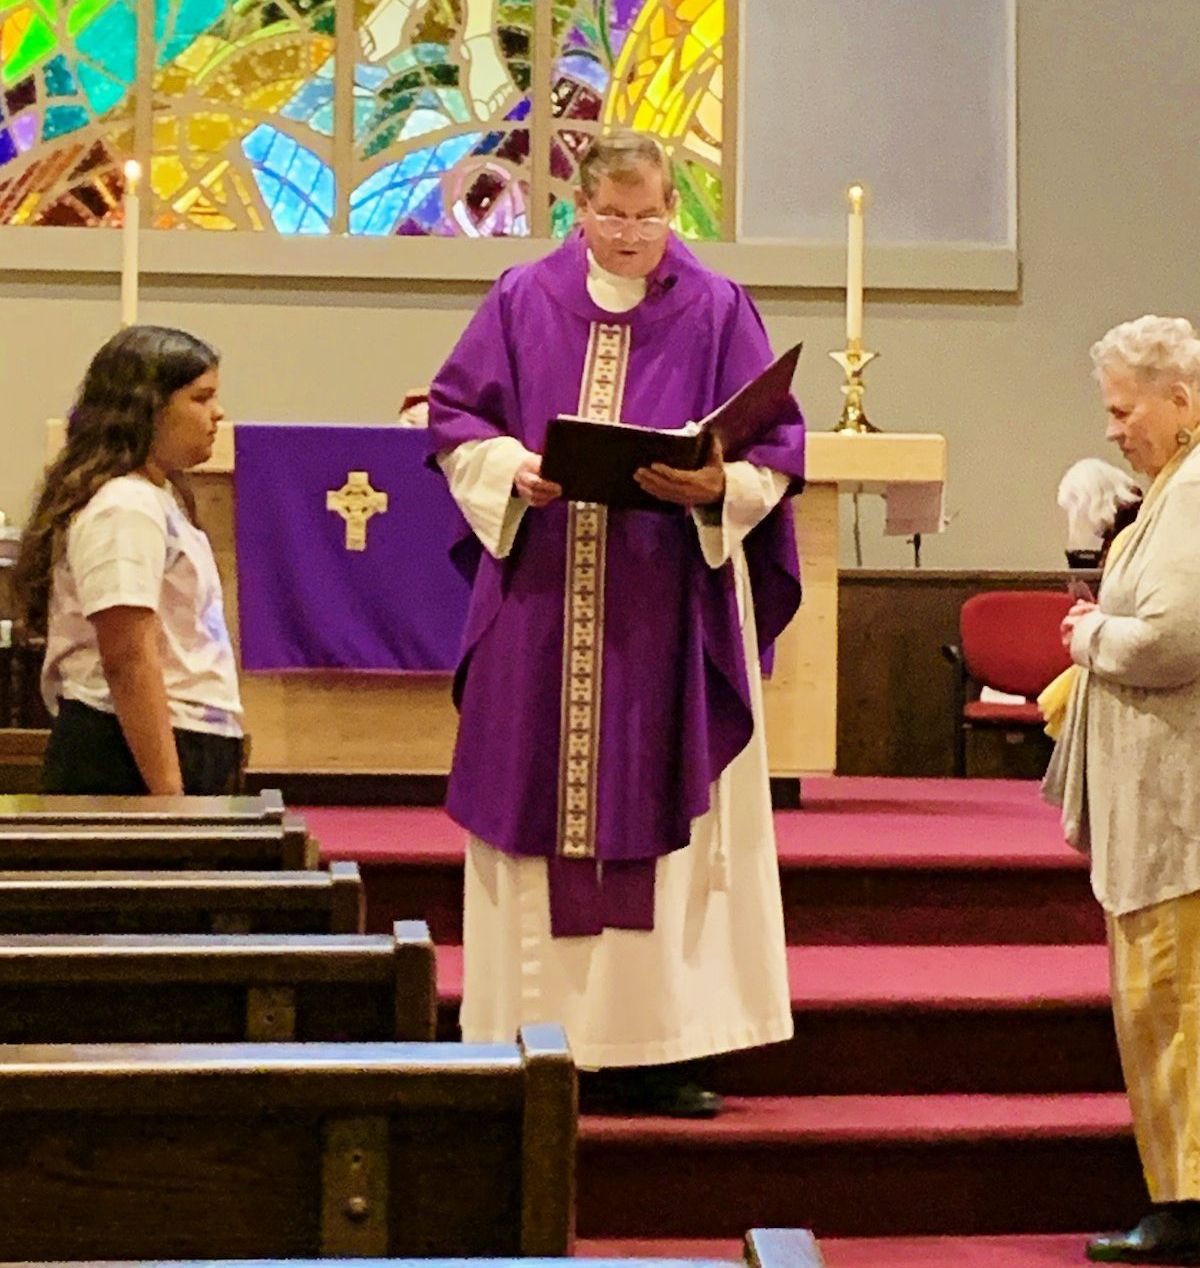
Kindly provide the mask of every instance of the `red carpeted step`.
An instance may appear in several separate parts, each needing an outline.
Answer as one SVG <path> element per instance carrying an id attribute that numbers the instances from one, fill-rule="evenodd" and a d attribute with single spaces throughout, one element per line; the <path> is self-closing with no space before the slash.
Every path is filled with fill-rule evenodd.
<path id="1" fill-rule="evenodd" d="M 776 814 L 788 941 L 794 944 L 919 943 L 1074 943 L 1103 941 L 1103 922 L 1087 885 L 1085 860 L 1063 844 L 1054 811 L 1040 802 L 1036 785 L 1012 781 L 834 779 L 805 781 L 805 810 Z M 327 858 L 358 861 L 367 887 L 369 928 L 384 932 L 396 918 L 426 918 L 439 942 L 460 942 L 464 833 L 438 809 L 398 807 L 310 807 L 303 811 Z"/>
<path id="2" fill-rule="evenodd" d="M 835 778 L 804 781 L 804 810 L 775 815 L 789 943 L 1066 943 L 1103 942 L 1103 920 L 1086 881 L 1087 861 L 1064 844 L 1056 810 L 1042 802 L 1036 782 Z"/>
<path id="3" fill-rule="evenodd" d="M 820 1237 L 1057 1232 L 1089 1227 L 1122 1226 L 1140 1215 L 1145 1198 L 1124 1095 L 996 1096 L 732 1098 L 720 1118 L 709 1121 L 592 1117 L 581 1119 L 578 1228 L 584 1238 L 731 1238 L 750 1227 L 808 1227 Z"/>
<path id="4" fill-rule="evenodd" d="M 844 1096 L 728 1098 L 725 1111 L 714 1119 L 672 1119 L 635 1116 L 586 1116 L 581 1123 L 581 1139 L 590 1142 L 613 1141 L 638 1144 L 683 1143 L 707 1148 L 717 1143 L 788 1145 L 874 1142 L 920 1144 L 960 1141 L 1125 1137 L 1130 1125 L 1128 1102 L 1122 1093 L 1061 1095 L 887 1096 Z"/>
<path id="5" fill-rule="evenodd" d="M 827 1268 L 989 1268 L 1068 1268 L 1089 1263 L 1084 1251 L 1090 1234 L 1070 1233 L 1044 1236 L 1008 1236 L 956 1238 L 824 1239 L 820 1244 Z"/>
<path id="6" fill-rule="evenodd" d="M 723 1091 L 745 1095 L 794 1095 L 880 1093 L 1106 1091 L 1122 1087 L 1108 1002 L 1107 960 L 1104 948 L 1091 946 L 871 947 L 790 947 L 788 957 L 796 1035 L 791 1042 L 723 1056 L 704 1076 Z M 453 1038 L 462 985 L 461 947 L 438 947 L 442 1034 Z"/>
<path id="7" fill-rule="evenodd" d="M 853 1239 L 822 1239 L 819 1246 L 827 1268 L 1066 1268 L 1087 1263 L 1084 1247 L 1089 1234 L 1071 1234 L 1021 1236 Z M 639 1257 L 728 1261 L 741 1259 L 741 1243 L 733 1239 L 699 1240 L 629 1239 L 625 1240 L 580 1240 L 576 1245 L 576 1255 L 618 1259 Z"/>
<path id="8" fill-rule="evenodd" d="M 777 815 L 797 1036 L 792 1042 L 722 1058 L 705 1073 L 731 1097 L 728 1113 L 711 1123 L 585 1117 L 581 1125 L 579 1230 L 586 1238 L 688 1238 L 699 1254 L 717 1238 L 733 1258 L 748 1226 L 807 1226 L 823 1238 L 831 1268 L 954 1262 L 990 1267 L 1075 1261 L 1041 1256 L 1081 1247 L 1082 1239 L 983 1237 L 1127 1225 L 1140 1215 L 1145 1198 L 1123 1095 L 1104 1094 L 1120 1085 L 1107 1005 L 1102 920 L 1088 887 L 1085 862 L 1062 844 L 1055 817 L 1032 786 L 1007 781 L 805 780 L 805 811 Z M 319 808 L 307 814 L 329 857 L 357 859 L 365 872 L 370 928 L 386 930 L 397 917 L 425 917 L 440 943 L 460 941 L 463 834 L 437 810 Z M 451 945 L 439 951 L 443 1027 L 450 1032 L 461 988 L 461 950 Z M 886 1243 L 837 1240 L 889 1235 Z M 976 1234 L 963 1244 L 938 1235 Z"/>

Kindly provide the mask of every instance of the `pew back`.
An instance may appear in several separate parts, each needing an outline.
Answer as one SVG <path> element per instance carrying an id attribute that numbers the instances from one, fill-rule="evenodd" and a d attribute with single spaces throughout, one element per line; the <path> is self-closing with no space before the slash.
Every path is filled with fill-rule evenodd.
<path id="1" fill-rule="evenodd" d="M 257 796 L 169 797 L 92 797 L 25 795 L 0 796 L 0 869 L 189 869 L 300 870 L 318 866 L 318 844 L 309 839 L 302 817 L 286 812 L 281 793 L 271 789 Z"/>
<path id="2" fill-rule="evenodd" d="M 530 1026 L 515 1045 L 237 1045 L 230 1047 L 0 1047 L 0 1261 L 504 1255 L 566 1255 L 571 1245 L 576 1117 L 575 1071 L 560 1027 Z"/>
<path id="3" fill-rule="evenodd" d="M 202 871 L 0 872 L 0 935 L 19 934 L 227 933 L 360 933 L 363 928 L 364 902 L 362 883 L 357 863 L 333 862 L 328 871 L 266 872 Z"/>
<path id="4" fill-rule="evenodd" d="M 434 1038 L 436 1007 L 434 949 L 424 922 L 398 922 L 391 935 L 11 935 L 0 939 L 0 1043 L 211 1043 L 248 1041 L 426 1041 Z"/>
<path id="5" fill-rule="evenodd" d="M 215 824 L 247 827 L 281 823 L 286 812 L 281 791 L 265 790 L 257 796 L 111 796 L 15 795 L 0 796 L 0 828 L 62 824 L 101 826 L 118 824 L 157 825 Z"/>
<path id="6" fill-rule="evenodd" d="M 175 823 L 121 819 L 92 823 L 68 821 L 59 822 L 11 823 L 0 818 L 0 870 L 132 870 L 142 868 L 158 870 L 304 870 L 318 866 L 318 849 L 300 816 L 285 813 L 279 823 L 229 824 L 218 822 Z"/>

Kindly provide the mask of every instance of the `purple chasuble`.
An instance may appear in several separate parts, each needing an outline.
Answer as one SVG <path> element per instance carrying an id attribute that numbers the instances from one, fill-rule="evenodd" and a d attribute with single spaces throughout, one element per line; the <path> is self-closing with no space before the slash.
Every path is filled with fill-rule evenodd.
<path id="1" fill-rule="evenodd" d="M 731 565 L 707 566 L 690 512 L 606 511 L 601 544 L 598 700 L 588 858 L 563 857 L 560 835 L 560 740 L 564 716 L 564 615 L 577 512 L 559 503 L 525 512 L 513 549 L 504 561 L 487 555 L 467 528 L 453 549 L 458 563 L 475 579 L 454 689 L 460 724 L 446 805 L 455 822 L 507 855 L 549 858 L 554 935 L 598 933 L 604 927 L 652 928 L 655 860 L 688 844 L 692 821 L 708 810 L 711 785 L 750 740 L 754 723 Z M 468 441 L 514 435 L 530 451 L 541 452 L 550 418 L 578 412 L 596 327 L 621 327 L 627 352 L 620 420 L 673 429 L 704 416 L 771 363 L 770 345 L 753 302 L 739 286 L 706 269 L 674 238 L 641 303 L 625 314 L 601 310 L 588 295 L 586 247 L 578 234 L 542 261 L 508 270 L 490 292 L 430 388 L 430 448 L 436 454 Z M 790 504 L 786 498 L 744 540 L 760 646 L 765 652 L 798 609 L 801 584 Z M 805 426 L 793 402 L 768 434 L 746 452 L 726 454 L 792 476 L 791 493 L 803 487 Z"/>

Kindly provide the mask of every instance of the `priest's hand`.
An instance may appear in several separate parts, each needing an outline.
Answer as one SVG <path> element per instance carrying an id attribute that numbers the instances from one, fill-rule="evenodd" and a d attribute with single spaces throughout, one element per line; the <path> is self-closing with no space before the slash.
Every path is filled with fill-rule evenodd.
<path id="1" fill-rule="evenodd" d="M 1063 620 L 1060 627 L 1060 636 L 1064 649 L 1069 652 L 1074 632 L 1080 619 L 1097 608 L 1098 604 L 1091 601 L 1079 600 L 1072 606 Z"/>
<path id="2" fill-rule="evenodd" d="M 533 454 L 524 460 L 518 468 L 513 483 L 515 494 L 532 507 L 541 508 L 562 496 L 562 487 L 556 483 L 542 479 L 540 473 L 542 460 L 540 455 Z"/>
<path id="3" fill-rule="evenodd" d="M 725 493 L 725 478 L 723 453 L 720 441 L 714 434 L 708 461 L 698 470 L 680 470 L 658 463 L 634 472 L 634 479 L 642 490 L 661 500 L 688 507 L 717 504 L 721 502 Z"/>

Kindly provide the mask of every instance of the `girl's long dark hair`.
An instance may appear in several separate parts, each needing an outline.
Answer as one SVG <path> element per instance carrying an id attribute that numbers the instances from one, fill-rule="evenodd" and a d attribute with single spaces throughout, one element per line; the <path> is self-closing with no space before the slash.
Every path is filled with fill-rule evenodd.
<path id="1" fill-rule="evenodd" d="M 46 471 L 22 539 L 14 574 L 14 590 L 26 634 L 45 635 L 53 569 L 61 557 L 70 520 L 107 481 L 142 468 L 149 456 L 157 419 L 172 394 L 217 365 L 220 357 L 210 346 L 184 331 L 152 326 L 132 326 L 115 335 L 97 352 L 88 369 L 69 418 L 64 449 Z"/>

